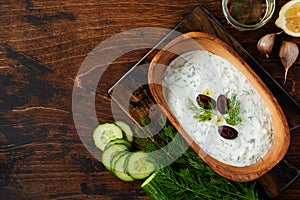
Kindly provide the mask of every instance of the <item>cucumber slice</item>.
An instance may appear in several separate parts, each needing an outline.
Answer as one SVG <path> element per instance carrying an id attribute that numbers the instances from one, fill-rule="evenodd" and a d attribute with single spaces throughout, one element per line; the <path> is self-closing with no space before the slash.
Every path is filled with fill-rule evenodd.
<path id="1" fill-rule="evenodd" d="M 132 181 L 136 180 L 134 179 L 129 175 L 127 173 L 125 169 L 125 164 L 127 159 L 129 158 L 130 154 L 126 152 L 127 153 L 122 153 L 119 157 L 119 159 L 114 163 L 113 172 L 117 178 L 118 177 L 120 180 L 127 181 Z"/>
<path id="2" fill-rule="evenodd" d="M 116 162 L 118 161 L 121 156 L 123 156 L 123 154 L 129 153 L 131 152 L 125 151 L 121 151 L 117 153 L 112 157 L 110 165 L 111 167 L 111 171 L 114 172 Z"/>
<path id="3" fill-rule="evenodd" d="M 129 151 L 129 149 L 126 145 L 122 144 L 114 144 L 116 145 L 111 145 L 106 148 L 105 149 L 102 154 L 102 162 L 105 167 L 110 171 L 111 171 L 111 162 L 116 155 L 118 155 L 119 152 L 122 152 Z"/>
<path id="4" fill-rule="evenodd" d="M 132 148 L 132 144 L 128 141 L 127 140 L 118 138 L 118 139 L 113 140 L 109 142 L 106 146 L 107 147 L 111 145 L 118 144 L 122 144 L 126 145 L 130 150 Z"/>
<path id="5" fill-rule="evenodd" d="M 147 178 L 150 174 L 154 172 L 155 168 L 155 165 L 153 161 L 151 161 L 151 160 L 147 153 L 140 151 L 136 152 L 133 152 L 128 158 L 125 166 L 126 168 L 127 173 L 133 178 L 136 179 L 142 179 Z"/>
<path id="6" fill-rule="evenodd" d="M 113 123 L 104 123 L 106 124 L 101 124 L 96 127 L 93 133 L 93 138 L 95 146 L 101 150 L 102 152 L 105 148 L 105 147 L 109 142 L 118 138 L 123 138 L 122 130 L 116 125 Z"/>
<path id="7" fill-rule="evenodd" d="M 121 128 L 125 135 L 125 138 L 130 142 L 134 141 L 133 140 L 133 132 L 130 126 L 126 123 L 122 121 L 115 121 L 115 124 L 119 127 Z"/>

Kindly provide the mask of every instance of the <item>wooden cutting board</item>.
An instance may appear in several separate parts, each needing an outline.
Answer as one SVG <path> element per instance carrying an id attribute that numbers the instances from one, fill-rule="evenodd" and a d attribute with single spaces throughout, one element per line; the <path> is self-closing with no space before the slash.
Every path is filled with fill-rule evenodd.
<path id="1" fill-rule="evenodd" d="M 300 133 L 300 128 L 296 128 L 300 125 L 300 107 L 297 103 L 280 85 L 271 75 L 267 73 L 264 69 L 219 23 L 204 7 L 199 6 L 181 22 L 170 32 L 151 50 L 126 74 L 108 91 L 111 97 L 116 103 L 135 123 L 139 124 L 141 123 L 141 119 L 146 117 L 151 118 L 155 117 L 158 113 L 153 112 L 153 108 L 156 104 L 150 92 L 147 78 L 148 68 L 152 58 L 157 51 L 174 38 L 180 34 L 193 31 L 199 31 L 213 34 L 225 42 L 235 50 L 261 78 L 271 91 L 281 106 L 285 114 L 291 129 L 292 135 L 296 132 Z M 285 159 L 272 170 L 260 179 L 259 180 L 269 197 L 275 197 L 291 183 L 294 181 L 299 174 L 299 171 Z M 291 135 L 291 141 L 293 138 Z"/>

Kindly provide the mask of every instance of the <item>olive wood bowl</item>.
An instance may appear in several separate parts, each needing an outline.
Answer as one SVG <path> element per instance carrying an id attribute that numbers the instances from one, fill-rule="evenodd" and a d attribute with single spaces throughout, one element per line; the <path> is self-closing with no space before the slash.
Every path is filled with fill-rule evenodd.
<path id="1" fill-rule="evenodd" d="M 217 173 L 226 178 L 236 181 L 244 182 L 256 179 L 263 175 L 270 170 L 283 159 L 288 149 L 290 141 L 290 134 L 288 124 L 284 114 L 279 104 L 265 84 L 237 53 L 225 43 L 215 36 L 201 32 L 190 32 L 185 34 L 181 35 L 174 39 L 169 43 L 155 55 L 150 64 L 148 76 L 150 91 L 156 102 L 162 109 L 169 120 L 177 130 L 190 145 L 197 154 Z M 194 142 L 188 134 L 181 126 L 168 107 L 163 95 L 162 84 L 162 78 L 165 70 L 173 59 L 184 53 L 194 50 L 198 50 L 203 49 L 226 59 L 235 67 L 247 77 L 249 81 L 254 87 L 265 103 L 270 111 L 274 130 L 274 138 L 270 149 L 267 154 L 255 163 L 247 166 L 240 167 L 226 164 L 219 161 L 204 152 L 203 149 Z"/>

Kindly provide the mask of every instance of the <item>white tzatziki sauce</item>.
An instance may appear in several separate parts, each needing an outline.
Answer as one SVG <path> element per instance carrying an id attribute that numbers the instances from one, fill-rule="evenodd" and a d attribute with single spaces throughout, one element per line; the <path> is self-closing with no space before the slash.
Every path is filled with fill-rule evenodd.
<path id="1" fill-rule="evenodd" d="M 262 98 L 245 76 L 235 67 L 225 59 L 221 57 L 204 50 L 197 50 L 188 52 L 178 57 L 171 62 L 164 73 L 162 82 L 163 88 L 163 95 L 171 111 L 187 133 L 205 152 L 214 158 L 224 163 L 235 166 L 246 166 L 255 163 L 266 154 L 272 145 L 273 137 L 273 126 L 270 113 Z M 197 105 L 196 98 L 200 94 L 206 94 L 216 100 L 221 93 L 227 97 L 237 94 L 237 100 L 240 101 L 240 115 L 242 122 L 234 126 L 226 124 L 226 120 L 222 120 L 222 115 L 217 110 L 210 121 L 200 121 L 196 119 L 191 111 L 187 106 L 189 99 L 194 100 L 194 104 Z M 232 127 L 238 131 L 238 136 L 234 139 L 225 139 L 219 133 L 217 128 L 222 125 L 226 125 Z"/>

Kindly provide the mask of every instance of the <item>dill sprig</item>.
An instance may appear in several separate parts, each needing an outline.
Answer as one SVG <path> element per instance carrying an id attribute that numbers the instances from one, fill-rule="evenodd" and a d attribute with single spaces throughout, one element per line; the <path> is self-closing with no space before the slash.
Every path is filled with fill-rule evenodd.
<path id="1" fill-rule="evenodd" d="M 230 125 L 236 125 L 242 122 L 242 118 L 239 116 L 240 112 L 240 102 L 237 98 L 237 94 L 233 94 L 229 100 L 229 108 L 227 110 L 227 116 L 225 118 L 226 123 Z"/>
<path id="2" fill-rule="evenodd" d="M 163 194 L 156 194 L 157 199 L 165 199 L 166 196 L 169 199 L 236 199 L 254 200 L 258 199 L 258 195 L 255 189 L 255 182 L 240 183 L 229 180 L 219 175 L 215 172 L 195 153 L 191 147 L 186 148 L 187 143 L 182 139 L 174 141 L 174 139 L 178 133 L 174 127 L 164 118 L 161 119 L 162 126 L 161 130 L 158 134 L 154 136 L 150 134 L 152 138 L 139 138 L 136 142 L 148 151 L 155 151 L 160 147 L 164 147 L 172 141 L 169 151 L 165 152 L 166 154 L 160 159 L 174 159 L 174 152 L 185 150 L 179 158 L 173 161 L 170 165 L 160 168 L 155 171 L 156 175 L 155 179 L 157 185 Z M 150 143 L 156 143 L 154 144 L 148 144 Z"/>
<path id="3" fill-rule="evenodd" d="M 137 126 L 135 128 L 135 133 L 137 137 L 136 138 L 135 143 L 142 148 L 145 152 L 149 152 L 157 150 L 161 148 L 162 148 L 161 144 L 156 141 L 149 126 L 150 122 L 149 118 L 145 117 L 141 119 L 141 123 L 143 127 L 141 128 Z"/>
<path id="4" fill-rule="evenodd" d="M 188 108 L 194 115 L 193 117 L 199 121 L 203 122 L 204 121 L 210 121 L 212 118 L 213 114 L 213 110 L 211 109 L 204 109 L 204 108 L 200 106 L 196 106 L 193 101 L 192 99 L 188 99 Z"/>
<path id="5" fill-rule="evenodd" d="M 151 152 L 150 156 L 157 162 L 157 166 L 164 166 L 168 163 L 170 163 L 178 158 L 189 146 L 186 142 L 181 136 L 176 134 L 178 134 L 175 128 L 169 123 L 167 121 L 166 117 L 162 116 L 159 120 L 160 128 L 161 128 L 160 132 L 155 135 L 153 135 L 150 124 L 149 120 L 142 119 L 141 121 L 143 125 L 143 129 L 136 127 L 135 132 L 137 136 L 135 142 L 143 151 L 147 152 Z"/>

